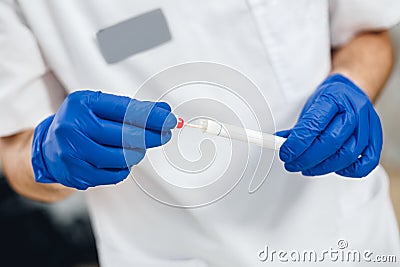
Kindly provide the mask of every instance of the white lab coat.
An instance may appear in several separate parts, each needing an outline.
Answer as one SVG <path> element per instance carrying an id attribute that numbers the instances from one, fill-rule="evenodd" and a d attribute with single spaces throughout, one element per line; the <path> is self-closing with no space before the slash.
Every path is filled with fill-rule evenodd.
<path id="1" fill-rule="evenodd" d="M 134 96 L 136 89 L 150 76 L 172 65 L 194 61 L 208 61 L 224 64 L 240 71 L 254 81 L 268 100 L 275 120 L 277 130 L 288 128 L 294 124 L 306 99 L 330 71 L 330 47 L 344 44 L 359 31 L 389 28 L 400 20 L 400 1 L 391 0 L 358 1 L 354 0 L 279 0 L 174 1 L 38 0 L 2 0 L 0 4 L 0 135 L 5 136 L 36 125 L 47 116 L 55 111 L 65 94 L 81 88 L 100 89 L 105 92 Z M 397 227 L 388 195 L 387 177 L 381 166 L 364 179 L 345 179 L 333 174 L 311 179 L 285 171 L 279 159 L 275 159 L 267 180 L 255 194 L 249 194 L 247 190 L 250 178 L 246 176 L 230 194 L 211 205 L 194 209 L 180 209 L 161 204 L 147 195 L 129 178 L 117 185 L 99 187 L 87 190 L 87 198 L 102 266 L 175 266 L 262 266 L 268 263 L 258 260 L 258 254 L 266 245 L 275 250 L 322 250 L 337 247 L 338 239 L 347 240 L 350 249 L 367 249 L 381 255 L 399 255 L 400 248 Z M 105 62 L 96 43 L 96 31 L 156 8 L 161 8 L 168 22 L 172 37 L 171 41 L 110 65 Z M 149 170 L 139 164 L 136 171 L 145 175 Z M 180 101 L 172 97 L 169 101 L 174 106 Z M 310 263 L 296 263 L 296 266 L 308 266 Z M 333 264 L 327 261 L 318 265 L 323 266 Z M 275 261 L 269 265 L 277 266 L 279 262 Z M 255 163 L 250 159 L 250 169 Z"/>

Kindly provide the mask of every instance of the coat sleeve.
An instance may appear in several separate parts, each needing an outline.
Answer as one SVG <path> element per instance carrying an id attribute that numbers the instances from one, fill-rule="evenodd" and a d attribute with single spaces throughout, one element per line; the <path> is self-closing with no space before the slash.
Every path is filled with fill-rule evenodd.
<path id="1" fill-rule="evenodd" d="M 47 66 L 34 36 L 18 11 L 18 7 L 13 0 L 0 0 L 0 136 L 4 136 L 11 135 L 25 129 L 34 127 L 43 119 L 54 112 L 66 94 L 57 80 Z"/>
<path id="2" fill-rule="evenodd" d="M 360 32 L 370 30 L 383 30 L 388 29 L 400 22 L 400 1 L 398 0 L 330 0 L 330 23 L 331 43 L 332 47 L 337 47 L 342 45 L 349 41 L 353 36 Z"/>

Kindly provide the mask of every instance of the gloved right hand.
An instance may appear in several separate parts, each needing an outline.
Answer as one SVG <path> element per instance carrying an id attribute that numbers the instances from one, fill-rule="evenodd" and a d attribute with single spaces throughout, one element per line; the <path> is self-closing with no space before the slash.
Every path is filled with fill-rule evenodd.
<path id="1" fill-rule="evenodd" d="M 49 117 L 40 123 L 35 129 L 32 144 L 32 164 L 36 182 L 45 183 L 60 183 L 66 186 L 82 190 L 99 185 L 115 184 L 126 178 L 129 174 L 129 167 L 138 164 L 143 158 L 147 148 L 163 145 L 171 139 L 171 130 L 177 123 L 176 118 L 172 115 L 170 106 L 164 102 L 139 101 L 126 97 L 90 91 L 77 91 L 67 97 L 56 114 Z M 128 108 L 128 114 L 125 120 L 128 124 L 122 125 Z M 131 137 L 122 139 L 124 130 L 124 137 Z"/>

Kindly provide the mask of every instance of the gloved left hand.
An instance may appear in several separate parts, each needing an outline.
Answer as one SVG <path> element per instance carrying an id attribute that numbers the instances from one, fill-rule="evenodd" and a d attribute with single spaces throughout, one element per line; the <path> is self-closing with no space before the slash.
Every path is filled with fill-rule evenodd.
<path id="1" fill-rule="evenodd" d="M 123 180 L 128 176 L 130 167 L 138 164 L 143 158 L 148 148 L 160 146 L 169 141 L 172 135 L 171 131 L 177 123 L 175 116 L 171 112 L 171 108 L 166 102 L 159 102 L 141 101 L 127 97 L 86 90 L 74 92 L 67 97 L 55 115 L 50 116 L 39 124 L 35 129 L 32 144 L 32 166 L 36 182 L 45 183 L 59 183 L 66 186 L 82 190 L 95 186 L 115 184 Z"/>
<path id="2" fill-rule="evenodd" d="M 327 78 L 307 101 L 296 124 L 291 130 L 278 132 L 277 135 L 288 138 L 280 149 L 280 159 L 285 162 L 285 169 L 293 173 L 301 171 L 303 175 L 310 176 L 321 175 L 333 172 L 346 177 L 363 177 L 369 174 L 379 163 L 382 146 L 382 130 L 380 120 L 371 102 L 367 96 L 360 88 L 347 78 L 339 74 L 334 74 Z"/>

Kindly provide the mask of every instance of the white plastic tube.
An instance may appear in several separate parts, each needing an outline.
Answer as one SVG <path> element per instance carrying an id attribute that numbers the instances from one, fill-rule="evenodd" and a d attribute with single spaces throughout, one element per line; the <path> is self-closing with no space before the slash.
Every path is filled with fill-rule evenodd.
<path id="1" fill-rule="evenodd" d="M 214 135 L 241 141 L 247 142 L 263 147 L 276 150 L 279 150 L 281 146 L 285 141 L 286 139 L 281 137 L 266 133 L 256 131 L 248 129 L 244 129 L 239 127 L 223 123 L 216 122 L 212 120 L 204 119 L 196 120 L 197 124 L 185 124 L 185 126 L 202 129 L 206 133 Z"/>

